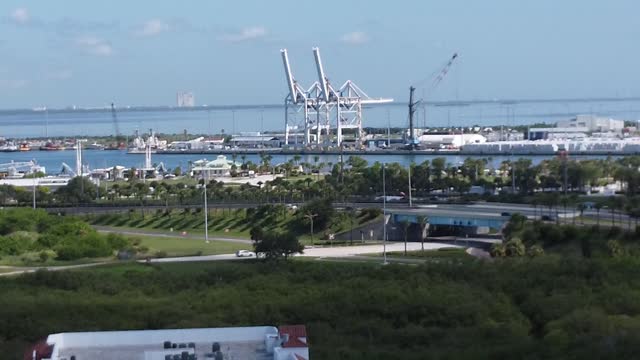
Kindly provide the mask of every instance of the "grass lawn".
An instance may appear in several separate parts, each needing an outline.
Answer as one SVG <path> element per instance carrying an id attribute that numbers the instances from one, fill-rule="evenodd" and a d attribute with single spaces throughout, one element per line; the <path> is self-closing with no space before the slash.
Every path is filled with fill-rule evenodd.
<path id="1" fill-rule="evenodd" d="M 238 250 L 244 249 L 251 250 L 251 244 L 246 244 L 218 241 L 212 241 L 208 244 L 203 241 L 205 240 L 186 238 L 155 237 L 145 236 L 135 236 L 143 241 L 141 244 L 149 249 L 149 254 L 153 255 L 159 252 L 164 252 L 168 256 L 210 255 L 233 253 Z"/>
<path id="2" fill-rule="evenodd" d="M 147 214 L 144 218 L 136 212 L 129 214 L 109 214 L 86 219 L 94 225 L 108 226 L 129 229 L 139 229 L 158 230 L 164 232 L 173 230 L 178 233 L 184 231 L 191 233 L 204 234 L 204 214 L 194 209 L 186 213 L 180 213 L 176 211 L 169 216 L 164 216 L 156 214 Z M 213 236 L 243 238 L 249 238 L 249 231 L 254 224 L 244 217 L 244 211 L 215 209 L 210 211 L 209 218 L 209 234 Z"/>
<path id="3" fill-rule="evenodd" d="M 62 266 L 102 262 L 114 260 L 113 258 L 86 258 L 67 261 L 56 260 L 50 258 L 43 262 L 39 256 L 40 252 L 28 252 L 18 256 L 12 256 L 8 255 L 0 257 L 0 266 L 30 267 L 53 266 Z M 2 268 L 0 268 L 0 272 L 2 272 Z"/>
<path id="4" fill-rule="evenodd" d="M 205 255 L 228 254 L 243 249 L 252 250 L 251 245 L 247 244 L 217 241 L 212 241 L 207 245 L 204 240 L 176 237 L 157 237 L 137 235 L 130 238 L 141 239 L 141 245 L 149 249 L 146 254 L 153 257 L 157 256 L 157 252 L 162 252 L 164 256 L 186 256 Z M 43 262 L 39 256 L 40 252 L 30 252 L 17 256 L 4 256 L 0 257 L 0 273 L 16 270 L 2 266 L 15 267 L 27 267 L 60 266 L 73 265 L 111 261 L 115 261 L 115 257 L 99 258 L 87 258 L 70 261 L 62 261 L 49 258 Z"/>

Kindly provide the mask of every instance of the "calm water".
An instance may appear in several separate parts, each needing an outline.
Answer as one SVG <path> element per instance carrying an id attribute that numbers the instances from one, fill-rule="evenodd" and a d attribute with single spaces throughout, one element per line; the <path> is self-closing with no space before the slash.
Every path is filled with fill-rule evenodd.
<path id="1" fill-rule="evenodd" d="M 45 166 L 48 174 L 55 174 L 60 172 L 63 161 L 75 169 L 75 151 L 71 150 L 64 151 L 39 151 L 4 153 L 0 153 L 0 164 L 8 163 L 12 161 L 20 162 L 34 160 L 39 164 Z M 87 164 L 91 169 L 111 167 L 115 165 L 121 165 L 127 167 L 142 167 L 144 163 L 144 154 L 128 154 L 123 151 L 107 151 L 85 150 L 83 154 L 83 163 Z M 461 163 L 468 156 L 448 155 L 363 155 L 370 165 L 376 161 L 391 163 L 389 162 L 397 162 L 405 166 L 413 162 L 418 163 L 438 157 L 445 157 L 448 163 L 455 164 Z M 154 155 L 151 160 L 155 163 L 163 162 L 169 169 L 179 166 L 185 170 L 188 166 L 189 162 L 205 158 L 211 160 L 215 159 L 215 155 L 188 155 L 184 154 L 174 155 Z M 320 162 L 329 163 L 339 163 L 339 155 L 318 156 Z M 285 162 L 294 157 L 290 155 L 273 155 L 272 164 L 277 164 Z M 494 156 L 489 158 L 495 168 L 504 160 L 509 160 L 510 156 Z M 536 164 L 545 159 L 551 158 L 551 156 L 527 156 Z M 260 163 L 260 155 L 246 155 L 246 161 L 251 161 L 255 163 Z M 304 155 L 300 161 L 314 163 L 314 155 Z M 241 163 L 242 157 L 238 156 L 236 160 Z M 346 161 L 349 156 L 344 156 Z M 230 154 L 227 158 L 231 159 Z"/>
<path id="2" fill-rule="evenodd" d="M 551 122 L 572 117 L 579 113 L 595 114 L 627 120 L 639 120 L 640 116 L 637 102 L 612 102 L 610 103 L 574 103 L 512 104 L 508 105 L 490 104 L 463 106 L 429 106 L 426 111 L 418 110 L 416 122 L 417 127 L 432 126 L 493 126 L 501 124 L 508 126 L 542 122 Z M 226 134 L 244 131 L 284 131 L 284 108 L 219 110 L 199 108 L 190 111 L 131 111 L 124 109 L 118 110 L 118 116 L 120 132 L 124 135 L 132 135 L 136 129 L 145 133 L 150 127 L 161 133 L 182 133 L 185 129 L 190 133 L 211 134 L 220 133 L 223 128 Z M 0 111 L 0 136 L 11 138 L 59 136 L 102 136 L 115 133 L 110 111 L 68 111 L 62 112 Z M 364 109 L 363 122 L 364 127 L 408 127 L 407 107 L 400 104 L 394 104 Z"/>
<path id="3" fill-rule="evenodd" d="M 640 111 L 636 110 L 637 103 L 629 102 L 608 103 L 560 103 L 501 105 L 497 104 L 449 107 L 429 107 L 417 114 L 417 126 L 470 126 L 474 125 L 489 126 L 498 124 L 513 125 L 556 120 L 569 118 L 579 113 L 593 113 L 628 120 L 640 119 Z M 150 128 L 161 133 L 180 133 L 186 130 L 190 133 L 220 133 L 223 128 L 225 133 L 268 130 L 281 131 L 284 127 L 284 113 L 282 108 L 252 109 L 239 109 L 232 110 L 199 109 L 187 111 L 136 111 L 118 110 L 120 133 L 131 136 L 136 129 L 145 132 Z M 58 136 L 102 136 L 115 133 L 110 111 L 87 112 L 83 111 L 48 112 L 19 111 L 0 111 L 0 136 L 10 138 Z M 0 164 L 12 161 L 24 161 L 35 160 L 46 167 L 49 174 L 54 174 L 60 171 L 63 162 L 75 168 L 75 151 L 42 152 L 32 151 L 24 153 L 0 153 Z M 387 127 L 407 127 L 406 106 L 389 105 L 364 110 L 364 126 Z M 141 167 L 144 160 L 144 155 L 132 155 L 117 151 L 94 151 L 86 150 L 83 161 L 91 168 L 102 168 L 117 165 Z M 186 168 L 189 162 L 205 158 L 214 159 L 215 155 L 153 155 L 153 163 L 163 162 L 169 168 L 181 167 Z M 371 163 L 375 161 L 388 162 L 398 162 L 404 165 L 430 160 L 438 156 L 426 155 L 368 156 L 362 156 Z M 293 156 L 273 155 L 273 164 L 285 162 Z M 446 155 L 448 163 L 461 163 L 465 157 Z M 339 162 L 338 156 L 321 156 L 320 162 Z M 493 156 L 492 161 L 494 167 L 510 157 Z M 246 161 L 259 162 L 259 155 L 246 155 Z M 532 161 L 536 163 L 549 156 L 533 156 Z M 312 163 L 314 158 L 311 154 L 302 160 Z"/>

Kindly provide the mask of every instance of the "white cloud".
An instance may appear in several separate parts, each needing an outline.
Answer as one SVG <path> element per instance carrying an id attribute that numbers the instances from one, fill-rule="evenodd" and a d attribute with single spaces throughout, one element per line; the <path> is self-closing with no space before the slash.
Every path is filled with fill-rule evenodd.
<path id="1" fill-rule="evenodd" d="M 92 36 L 84 36 L 76 39 L 76 44 L 86 52 L 93 55 L 100 56 L 109 56 L 113 54 L 113 49 L 110 43 L 102 39 Z"/>
<path id="2" fill-rule="evenodd" d="M 61 69 L 63 70 L 52 71 L 47 74 L 47 78 L 54 80 L 65 80 L 69 79 L 74 76 L 72 70 L 66 69 Z"/>
<path id="3" fill-rule="evenodd" d="M 11 90 L 15 90 L 24 88 L 28 86 L 29 85 L 29 81 L 24 79 L 0 79 L 0 88 L 8 89 Z"/>
<path id="4" fill-rule="evenodd" d="M 366 33 L 365 33 L 361 31 L 355 31 L 353 32 L 347 33 L 341 36 L 340 41 L 347 44 L 358 45 L 366 43 L 370 40 Z"/>
<path id="5" fill-rule="evenodd" d="M 148 21 L 143 24 L 142 28 L 136 31 L 136 35 L 144 37 L 155 36 L 161 33 L 169 30 L 169 25 L 161 20 L 159 19 L 153 19 Z"/>
<path id="6" fill-rule="evenodd" d="M 254 40 L 265 37 L 267 35 L 267 31 L 264 27 L 258 26 L 254 26 L 250 27 L 246 27 L 237 32 L 238 33 L 223 35 L 222 40 L 230 42 L 240 42 Z"/>
<path id="7" fill-rule="evenodd" d="M 27 9 L 25 8 L 17 8 L 12 12 L 10 16 L 11 20 L 18 24 L 25 24 L 29 22 L 30 20 L 30 15 Z"/>

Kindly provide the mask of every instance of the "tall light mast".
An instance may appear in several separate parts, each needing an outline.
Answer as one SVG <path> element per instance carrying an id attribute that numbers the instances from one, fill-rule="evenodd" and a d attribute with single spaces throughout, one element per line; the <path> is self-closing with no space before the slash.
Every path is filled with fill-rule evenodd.
<path id="1" fill-rule="evenodd" d="M 414 131 L 414 116 L 416 111 L 417 106 L 422 100 L 414 101 L 414 97 L 415 87 L 411 86 L 410 88 L 409 105 L 408 103 L 409 109 L 409 144 L 407 145 L 409 150 L 414 150 L 417 146 L 417 142 L 415 138 Z"/>

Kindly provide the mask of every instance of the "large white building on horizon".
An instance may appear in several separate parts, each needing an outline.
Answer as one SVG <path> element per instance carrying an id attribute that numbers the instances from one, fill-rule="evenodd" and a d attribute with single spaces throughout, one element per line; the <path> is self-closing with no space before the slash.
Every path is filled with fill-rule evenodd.
<path id="1" fill-rule="evenodd" d="M 195 105 L 195 98 L 193 93 L 191 92 L 178 92 L 177 95 L 177 106 L 180 107 L 194 107 Z"/>

